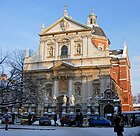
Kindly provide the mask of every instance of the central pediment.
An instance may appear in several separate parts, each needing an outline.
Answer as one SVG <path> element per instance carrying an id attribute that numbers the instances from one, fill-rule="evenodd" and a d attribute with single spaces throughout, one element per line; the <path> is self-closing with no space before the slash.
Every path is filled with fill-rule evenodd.
<path id="1" fill-rule="evenodd" d="M 86 30 L 91 30 L 91 28 L 78 22 L 74 20 L 69 17 L 64 16 L 61 18 L 49 27 L 43 30 L 40 34 L 40 35 L 44 35 L 49 34 L 62 32 L 71 31 L 76 31 L 81 30 L 79 31 Z"/>
<path id="2" fill-rule="evenodd" d="M 56 63 L 51 69 L 56 70 L 68 69 L 72 69 L 76 67 L 73 65 L 73 64 L 61 61 L 61 62 Z"/>

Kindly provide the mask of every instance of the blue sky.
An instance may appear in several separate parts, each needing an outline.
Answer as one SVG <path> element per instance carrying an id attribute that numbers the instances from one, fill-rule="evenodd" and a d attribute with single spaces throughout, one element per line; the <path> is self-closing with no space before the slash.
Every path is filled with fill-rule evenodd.
<path id="1" fill-rule="evenodd" d="M 20 49 L 24 49 L 29 48 L 35 51 L 39 48 L 39 38 L 38 34 L 40 33 L 41 29 L 41 25 L 44 20 L 45 26 L 46 28 L 57 20 L 62 17 L 63 13 L 64 5 L 65 3 L 67 6 L 68 14 L 74 19 L 86 25 L 88 15 L 90 14 L 92 7 L 94 10 L 94 12 L 97 16 L 97 21 L 100 26 L 104 31 L 111 42 L 110 49 L 119 49 L 123 48 L 124 39 L 126 39 L 127 44 L 128 48 L 129 56 L 131 63 L 131 76 L 132 92 L 134 95 L 140 92 L 140 33 L 140 7 L 139 9 L 140 1 L 138 0 L 78 0 L 35 0 L 0 0 L 0 47 L 3 51 L 7 50 Z"/>

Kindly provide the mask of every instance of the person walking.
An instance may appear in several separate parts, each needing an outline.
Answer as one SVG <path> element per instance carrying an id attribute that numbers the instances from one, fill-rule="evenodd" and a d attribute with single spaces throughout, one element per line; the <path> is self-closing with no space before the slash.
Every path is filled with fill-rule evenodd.
<path id="1" fill-rule="evenodd" d="M 123 136 L 124 128 L 124 118 L 122 114 L 120 113 L 115 117 L 114 122 L 114 132 L 118 133 L 117 134 L 117 136 Z"/>
<path id="2" fill-rule="evenodd" d="M 82 127 L 83 125 L 83 115 L 80 111 L 79 120 L 79 126 Z"/>
<path id="3" fill-rule="evenodd" d="M 134 113 L 131 117 L 131 127 L 135 127 L 135 115 Z"/>
<path id="4" fill-rule="evenodd" d="M 8 118 L 8 114 L 6 114 L 5 119 L 5 128 L 6 132 L 8 129 L 8 125 L 9 119 Z"/>
<path id="5" fill-rule="evenodd" d="M 126 114 L 124 117 L 124 123 L 125 125 L 129 125 L 128 120 L 128 116 Z"/>
<path id="6" fill-rule="evenodd" d="M 54 117 L 54 125 L 57 126 L 58 125 L 57 122 L 57 114 L 55 114 Z"/>
<path id="7" fill-rule="evenodd" d="M 15 115 L 16 114 L 12 113 L 12 124 L 16 123 L 15 122 Z"/>
<path id="8" fill-rule="evenodd" d="M 28 125 L 31 125 L 32 123 L 31 119 L 32 117 L 30 113 L 29 112 L 28 119 Z"/>
<path id="9" fill-rule="evenodd" d="M 80 116 L 78 112 L 76 115 L 75 121 L 75 125 L 78 127 L 79 126 L 79 122 Z"/>

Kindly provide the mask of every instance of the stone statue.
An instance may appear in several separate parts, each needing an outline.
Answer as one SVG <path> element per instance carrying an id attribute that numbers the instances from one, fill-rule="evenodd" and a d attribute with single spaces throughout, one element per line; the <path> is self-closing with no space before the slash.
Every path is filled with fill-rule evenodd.
<path id="1" fill-rule="evenodd" d="M 45 100 L 45 104 L 49 103 L 48 102 L 48 97 L 47 96 L 43 99 Z"/>
<path id="2" fill-rule="evenodd" d="M 92 97 L 90 96 L 88 96 L 87 101 L 87 105 L 91 105 L 91 103 Z"/>
<path id="3" fill-rule="evenodd" d="M 70 97 L 70 105 L 73 106 L 74 106 L 75 103 L 75 99 L 73 95 Z"/>
<path id="4" fill-rule="evenodd" d="M 53 99 L 53 103 L 51 104 L 56 105 L 56 96 L 54 94 Z"/>
<path id="5" fill-rule="evenodd" d="M 67 101 L 67 99 L 66 95 L 64 95 L 63 100 L 63 105 L 66 105 Z"/>

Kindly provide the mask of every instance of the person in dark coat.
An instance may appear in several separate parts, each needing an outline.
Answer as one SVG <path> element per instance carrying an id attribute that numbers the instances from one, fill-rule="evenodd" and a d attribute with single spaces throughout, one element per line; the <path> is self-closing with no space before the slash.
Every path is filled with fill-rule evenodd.
<path id="1" fill-rule="evenodd" d="M 79 126 L 79 122 L 80 116 L 78 112 L 76 115 L 75 121 L 75 125 L 78 127 Z"/>
<path id="2" fill-rule="evenodd" d="M 135 127 L 135 115 L 134 113 L 131 117 L 131 127 Z"/>
<path id="3" fill-rule="evenodd" d="M 79 126 L 82 127 L 83 123 L 83 115 L 80 111 L 79 120 Z"/>
<path id="4" fill-rule="evenodd" d="M 8 114 L 6 114 L 5 119 L 5 130 L 8 130 L 8 125 L 9 119 L 8 118 Z"/>
<path id="5" fill-rule="evenodd" d="M 55 126 L 58 125 L 57 122 L 57 114 L 55 114 L 54 117 L 54 124 Z"/>
<path id="6" fill-rule="evenodd" d="M 128 116 L 126 114 L 124 117 L 124 123 L 125 125 L 129 125 L 128 120 Z"/>
<path id="7" fill-rule="evenodd" d="M 14 124 L 15 120 L 15 114 L 13 112 L 12 117 L 12 124 Z"/>
<path id="8" fill-rule="evenodd" d="M 32 124 L 31 119 L 32 117 L 30 113 L 29 112 L 28 119 L 28 124 L 31 125 Z"/>
<path id="9" fill-rule="evenodd" d="M 117 136 L 123 136 L 124 128 L 124 118 L 122 114 L 120 113 L 115 117 L 114 122 L 114 132 L 118 133 L 117 134 Z"/>

